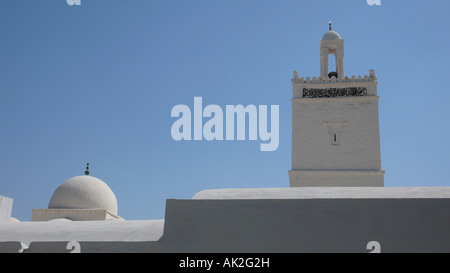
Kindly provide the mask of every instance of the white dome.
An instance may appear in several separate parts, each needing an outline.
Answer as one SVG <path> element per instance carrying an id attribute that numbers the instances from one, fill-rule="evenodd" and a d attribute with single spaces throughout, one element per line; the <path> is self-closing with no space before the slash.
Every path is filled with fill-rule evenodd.
<path id="1" fill-rule="evenodd" d="M 118 210 L 117 205 L 117 200 L 114 194 L 107 184 L 100 180 L 94 177 L 85 175 L 87 176 L 79 176 L 73 177 L 67 180 L 58 187 L 53 194 L 49 203 L 48 209 L 106 209 L 116 215 Z"/>
<path id="2" fill-rule="evenodd" d="M 48 221 L 51 222 L 49 221 L 53 222 L 71 222 L 72 220 L 65 218 L 56 218 L 54 219 Z"/>
<path id="3" fill-rule="evenodd" d="M 331 40 L 342 39 L 341 36 L 336 32 L 331 30 L 324 34 L 324 35 L 322 39 L 323 40 Z"/>

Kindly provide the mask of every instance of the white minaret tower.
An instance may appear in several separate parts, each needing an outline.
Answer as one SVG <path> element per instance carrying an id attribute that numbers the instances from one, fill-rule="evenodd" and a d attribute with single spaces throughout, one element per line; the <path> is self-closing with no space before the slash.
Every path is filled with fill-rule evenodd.
<path id="1" fill-rule="evenodd" d="M 299 78 L 299 73 L 295 70 L 292 82 L 293 91 L 292 106 L 292 168 L 289 172 L 290 186 L 318 187 L 384 186 L 384 172 L 381 168 L 379 124 L 378 109 L 377 80 L 374 70 L 369 70 L 369 75 L 348 78 L 344 73 L 344 41 L 338 33 L 332 30 L 330 21 L 329 30 L 323 37 L 320 43 L 320 57 L 321 73 L 319 77 L 313 77 Z M 335 61 L 335 69 L 329 65 L 329 57 L 334 57 Z"/>

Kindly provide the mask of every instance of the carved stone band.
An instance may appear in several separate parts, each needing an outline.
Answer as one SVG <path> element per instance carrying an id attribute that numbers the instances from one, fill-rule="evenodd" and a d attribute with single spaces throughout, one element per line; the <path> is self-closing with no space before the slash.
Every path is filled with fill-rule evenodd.
<path id="1" fill-rule="evenodd" d="M 303 88 L 303 97 L 315 98 L 320 97 L 329 97 L 350 96 L 363 96 L 367 95 L 367 88 L 365 87 L 348 87 L 344 88 L 333 88 L 323 89 L 307 88 Z"/>

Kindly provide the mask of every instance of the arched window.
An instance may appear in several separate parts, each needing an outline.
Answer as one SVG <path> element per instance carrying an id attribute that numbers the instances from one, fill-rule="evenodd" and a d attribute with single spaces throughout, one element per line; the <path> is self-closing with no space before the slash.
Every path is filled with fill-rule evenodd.
<path id="1" fill-rule="evenodd" d="M 330 53 L 329 55 L 328 53 L 328 73 L 332 72 L 336 72 L 336 58 L 334 54 Z"/>
<path id="2" fill-rule="evenodd" d="M 338 73 L 337 75 L 336 61 L 336 57 L 334 53 L 330 53 L 329 55 L 328 53 L 328 69 L 327 73 L 329 78 L 332 78 L 330 77 L 335 76 L 337 79 Z"/>

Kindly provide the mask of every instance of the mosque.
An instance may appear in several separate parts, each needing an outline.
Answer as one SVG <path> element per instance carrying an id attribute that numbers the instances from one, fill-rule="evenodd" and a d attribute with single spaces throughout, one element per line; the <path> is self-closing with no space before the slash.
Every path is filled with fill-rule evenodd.
<path id="1" fill-rule="evenodd" d="M 79 252 L 85 253 L 94 252 L 191 252 L 254 253 L 297 252 L 450 252 L 450 187 L 384 187 L 384 172 L 381 168 L 377 78 L 372 68 L 366 76 L 346 76 L 344 72 L 344 41 L 338 32 L 332 30 L 331 24 L 320 42 L 320 77 L 300 77 L 299 71 L 294 71 L 292 82 L 292 167 L 289 171 L 290 186 L 285 188 L 219 189 L 201 191 L 191 199 L 167 199 L 165 219 L 159 220 L 124 220 L 118 213 L 118 202 L 113 192 L 104 181 L 89 175 L 89 164 L 84 175 L 69 178 L 54 191 L 47 208 L 32 209 L 31 222 L 21 222 L 11 216 L 13 199 L 0 195 L 0 253 Z M 335 68 L 329 63 L 334 60 Z"/>

